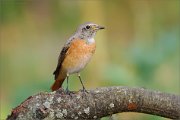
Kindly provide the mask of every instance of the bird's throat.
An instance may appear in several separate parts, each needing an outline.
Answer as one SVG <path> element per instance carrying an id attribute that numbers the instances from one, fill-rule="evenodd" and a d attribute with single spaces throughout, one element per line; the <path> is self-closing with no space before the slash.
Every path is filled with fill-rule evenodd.
<path id="1" fill-rule="evenodd" d="M 95 42 L 94 38 L 89 38 L 88 40 L 87 38 L 87 43 L 90 44 L 95 43 Z"/>

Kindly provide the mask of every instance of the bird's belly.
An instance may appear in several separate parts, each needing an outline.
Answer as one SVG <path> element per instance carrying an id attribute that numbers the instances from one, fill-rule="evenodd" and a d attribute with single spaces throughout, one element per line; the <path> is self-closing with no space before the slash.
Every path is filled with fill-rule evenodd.
<path id="1" fill-rule="evenodd" d="M 93 55 L 87 54 L 89 55 L 78 55 L 74 57 L 73 58 L 72 56 L 73 60 L 69 60 L 68 64 L 69 63 L 70 64 L 66 66 L 67 73 L 71 74 L 80 72 L 87 64 L 90 60 L 92 56 Z"/>
<path id="2" fill-rule="evenodd" d="M 81 40 L 80 43 L 72 45 L 67 54 L 67 55 L 64 60 L 62 64 L 63 70 L 64 68 L 66 72 L 67 71 L 68 74 L 71 74 L 80 72 L 87 64 L 90 60 L 95 51 L 95 44 L 93 44 L 89 45 L 85 43 Z"/>

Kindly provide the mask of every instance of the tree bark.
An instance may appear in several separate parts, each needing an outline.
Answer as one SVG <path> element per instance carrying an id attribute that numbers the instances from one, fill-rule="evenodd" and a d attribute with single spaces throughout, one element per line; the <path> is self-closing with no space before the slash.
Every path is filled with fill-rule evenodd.
<path id="1" fill-rule="evenodd" d="M 90 90 L 87 92 L 77 91 L 79 92 L 70 92 L 70 94 L 66 94 L 65 90 L 60 89 L 54 92 L 44 92 L 31 96 L 22 103 L 17 107 L 13 109 L 11 115 L 8 116 L 7 120 L 40 120 L 45 119 L 43 120 L 66 119 L 97 119 L 113 114 L 123 112 L 137 112 L 160 116 L 173 119 L 180 119 L 180 96 L 161 92 L 157 91 L 148 90 L 143 88 L 135 88 L 123 87 L 117 86 L 119 87 L 110 87 L 98 88 L 94 90 Z"/>

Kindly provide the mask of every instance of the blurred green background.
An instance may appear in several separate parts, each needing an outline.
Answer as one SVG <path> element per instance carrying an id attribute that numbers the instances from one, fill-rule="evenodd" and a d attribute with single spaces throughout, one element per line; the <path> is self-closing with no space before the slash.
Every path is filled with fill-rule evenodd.
<path id="1" fill-rule="evenodd" d="M 90 21 L 105 26 L 106 29 L 97 33 L 96 37 L 97 47 L 96 52 L 93 58 L 86 68 L 81 73 L 86 89 L 93 89 L 97 87 L 108 86 L 119 86 L 144 87 L 149 89 L 158 90 L 170 93 L 179 94 L 180 88 L 180 68 L 180 7 L 180 0 L 94 0 L 51 0 L 0 0 L 0 56 L 0 69 L 1 93 L 0 106 L 1 104 L 0 118 L 5 119 L 8 114 L 10 114 L 12 108 L 18 105 L 28 97 L 41 91 L 50 91 L 50 87 L 54 81 L 53 71 L 55 70 L 60 50 L 65 42 L 74 32 L 79 25 L 85 22 Z M 166 120 L 164 118 L 138 113 L 121 113 L 123 114 L 113 115 L 114 119 L 129 120 Z M 82 87 L 75 74 L 70 79 L 69 84 L 70 90 L 78 90 Z"/>

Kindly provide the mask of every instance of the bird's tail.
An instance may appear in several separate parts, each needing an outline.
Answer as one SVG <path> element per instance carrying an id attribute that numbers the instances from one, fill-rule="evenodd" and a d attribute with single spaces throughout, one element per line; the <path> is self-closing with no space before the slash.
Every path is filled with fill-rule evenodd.
<path id="1" fill-rule="evenodd" d="M 59 78 L 56 80 L 55 81 L 51 87 L 51 90 L 54 91 L 59 89 L 62 85 L 66 77 L 63 77 Z"/>

